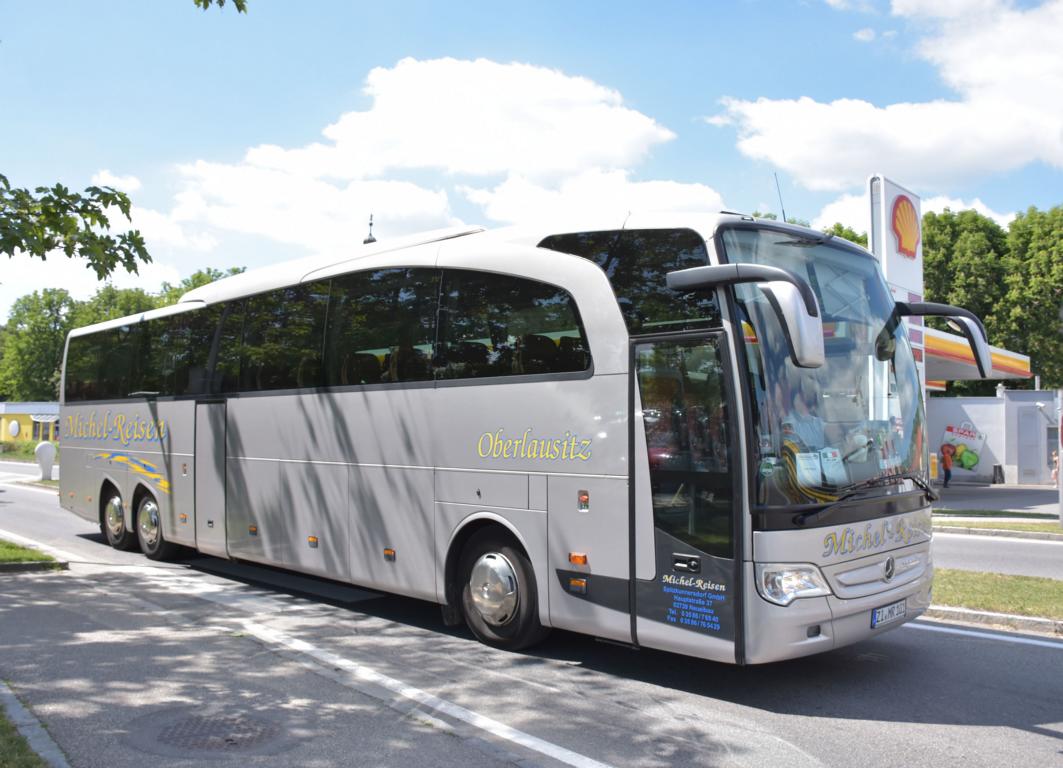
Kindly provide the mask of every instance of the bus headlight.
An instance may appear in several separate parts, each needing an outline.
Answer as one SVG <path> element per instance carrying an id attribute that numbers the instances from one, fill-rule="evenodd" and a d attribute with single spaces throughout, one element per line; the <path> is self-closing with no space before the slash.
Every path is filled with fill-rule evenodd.
<path id="1" fill-rule="evenodd" d="M 831 591 L 823 575 L 817 566 L 809 564 L 756 564 L 756 582 L 758 591 L 763 598 L 778 605 L 787 606 L 796 599 L 800 598 L 831 595 Z"/>

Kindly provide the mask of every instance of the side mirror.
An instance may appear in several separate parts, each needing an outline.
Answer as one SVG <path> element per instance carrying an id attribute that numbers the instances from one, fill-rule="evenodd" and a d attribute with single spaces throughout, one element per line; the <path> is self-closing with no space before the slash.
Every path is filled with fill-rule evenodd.
<path id="1" fill-rule="evenodd" d="M 668 273 L 666 279 L 668 287 L 674 290 L 687 291 L 703 290 L 736 284 L 757 283 L 772 307 L 784 331 L 793 364 L 803 368 L 817 368 L 825 363 L 825 355 L 822 318 L 815 295 L 807 281 L 790 271 L 775 267 L 751 264 L 724 265 L 695 267 Z"/>
<path id="2" fill-rule="evenodd" d="M 916 303 L 897 302 L 897 315 L 901 317 L 922 316 L 935 316 L 947 318 L 950 326 L 959 331 L 965 336 L 971 348 L 981 379 L 988 379 L 992 373 L 992 359 L 985 328 L 981 320 L 969 310 L 955 306 L 928 302 Z"/>

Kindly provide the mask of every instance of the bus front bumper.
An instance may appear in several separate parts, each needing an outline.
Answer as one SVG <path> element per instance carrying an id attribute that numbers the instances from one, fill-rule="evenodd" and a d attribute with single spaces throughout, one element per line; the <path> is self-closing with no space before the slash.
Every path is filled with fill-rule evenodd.
<path id="1" fill-rule="evenodd" d="M 929 567 L 923 577 L 895 588 L 858 598 L 844 599 L 833 596 L 797 599 L 788 606 L 780 606 L 763 599 L 753 587 L 746 596 L 746 663 L 754 664 L 785 660 L 827 651 L 874 637 L 901 625 L 923 613 L 930 605 L 933 569 Z M 887 619 L 872 627 L 873 615 L 878 609 L 887 609 L 894 605 L 893 610 L 882 611 L 878 618 Z M 747 562 L 747 584 L 754 584 L 754 565 Z M 903 613 L 899 612 L 903 600 Z"/>

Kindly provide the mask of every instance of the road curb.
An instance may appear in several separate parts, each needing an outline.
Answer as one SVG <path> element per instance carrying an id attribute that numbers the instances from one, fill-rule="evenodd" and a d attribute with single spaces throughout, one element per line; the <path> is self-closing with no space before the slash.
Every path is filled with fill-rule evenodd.
<path id="1" fill-rule="evenodd" d="M 963 608 L 944 606 L 932 605 L 924 612 L 923 617 L 967 623 L 1001 626 L 1016 630 L 1034 632 L 1063 637 L 1063 621 L 1041 618 L 972 610 Z"/>
<path id="2" fill-rule="evenodd" d="M 0 705 L 8 718 L 27 742 L 30 749 L 52 768 L 70 768 L 65 755 L 48 733 L 42 722 L 26 707 L 22 704 L 7 684 L 0 680 Z"/>
<path id="3" fill-rule="evenodd" d="M 69 562 L 61 561 L 49 560 L 51 561 L 39 561 L 0 563 L 0 574 L 7 573 L 25 573 L 42 572 L 58 570 L 69 570 Z"/>
<path id="4" fill-rule="evenodd" d="M 993 536 L 1009 538 L 1029 539 L 1055 541 L 1063 541 L 1063 532 L 1059 533 L 1028 531 L 1019 531 L 1003 529 L 973 528 L 958 526 L 933 525 L 932 529 L 936 532 L 983 536 Z"/>

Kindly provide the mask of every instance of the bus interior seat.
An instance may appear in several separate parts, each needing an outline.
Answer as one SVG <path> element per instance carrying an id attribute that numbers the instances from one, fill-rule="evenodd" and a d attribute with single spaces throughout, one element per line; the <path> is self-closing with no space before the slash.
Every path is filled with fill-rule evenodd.
<path id="1" fill-rule="evenodd" d="M 558 354 L 558 348 L 554 341 L 547 336 L 539 334 L 527 334 L 521 337 L 520 352 L 520 359 L 521 371 L 526 374 L 553 372 L 555 370 Z"/>
<path id="2" fill-rule="evenodd" d="M 564 336 L 559 339 L 558 361 L 560 369 L 564 371 L 578 371 L 587 369 L 589 356 L 581 338 L 573 336 Z"/>
<path id="3" fill-rule="evenodd" d="M 463 376 L 483 376 L 488 367 L 489 353 L 487 345 L 477 342 L 462 341 L 453 345 L 448 354 L 448 367 L 452 367 Z"/>
<path id="4" fill-rule="evenodd" d="M 374 354 L 364 353 L 356 353 L 349 356 L 344 367 L 342 375 L 343 383 L 353 385 L 379 383 L 382 377 L 382 368 L 380 360 Z"/>
<path id="5" fill-rule="evenodd" d="M 417 381 L 428 380 L 432 378 L 431 367 L 429 357 L 419 350 L 409 345 L 394 347 L 388 358 L 386 375 L 384 380 L 393 382 L 406 381 Z"/>

